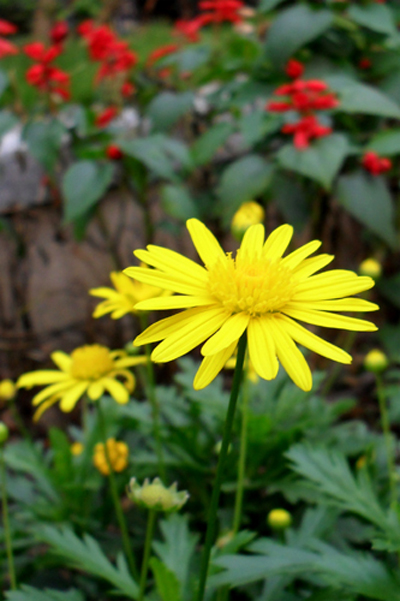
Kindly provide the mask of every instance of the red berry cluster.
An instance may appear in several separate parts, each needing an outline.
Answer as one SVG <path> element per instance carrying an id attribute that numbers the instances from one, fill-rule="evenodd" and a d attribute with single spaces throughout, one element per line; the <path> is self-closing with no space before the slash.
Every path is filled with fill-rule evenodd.
<path id="1" fill-rule="evenodd" d="M 295 79 L 296 79 L 302 76 L 304 72 L 304 64 L 294 59 L 290 59 L 287 63 L 285 67 L 285 72 L 290 78 Z"/>
<path id="2" fill-rule="evenodd" d="M 9 55 L 13 55 L 18 53 L 18 48 L 13 44 L 7 40 L 2 37 L 0 37 L 0 59 L 4 57 Z M 17 32 L 16 26 L 6 20 L 0 19 L 0 36 L 5 36 L 11 35 Z"/>
<path id="3" fill-rule="evenodd" d="M 376 176 L 386 172 L 391 169 L 392 163 L 390 159 L 384 157 L 380 157 L 376 152 L 372 151 L 367 151 L 364 155 L 362 159 L 362 163 L 363 167 L 373 175 Z"/>
<path id="4" fill-rule="evenodd" d="M 37 62 L 29 68 L 26 73 L 26 79 L 29 84 L 36 87 L 40 92 L 59 97 L 64 100 L 69 100 L 70 96 L 69 86 L 70 84 L 70 78 L 68 74 L 52 64 L 55 59 L 61 54 L 63 49 L 61 44 L 54 44 L 47 48 L 42 42 L 33 42 L 23 47 L 25 54 L 30 58 Z"/>
<path id="5" fill-rule="evenodd" d="M 293 134 L 294 138 L 293 142 L 296 148 L 300 150 L 304 149 L 308 147 L 312 139 L 328 135 L 332 133 L 332 129 L 320 123 L 314 112 L 320 110 L 326 110 L 334 108 L 338 106 L 338 100 L 333 93 L 328 91 L 328 86 L 324 81 L 318 80 L 310 80 L 308 81 L 297 79 L 292 83 L 283 85 L 276 89 L 274 94 L 278 96 L 285 96 L 287 99 L 280 101 L 269 101 L 266 106 L 266 109 L 273 112 L 297 111 L 301 116 L 298 121 L 283 126 L 282 133 Z"/>
<path id="6" fill-rule="evenodd" d="M 242 22 L 243 19 L 239 11 L 245 7 L 244 1 L 236 0 L 201 0 L 198 5 L 202 13 L 200 17 L 203 26 L 212 23 L 220 23 L 225 22 L 238 23 Z"/>

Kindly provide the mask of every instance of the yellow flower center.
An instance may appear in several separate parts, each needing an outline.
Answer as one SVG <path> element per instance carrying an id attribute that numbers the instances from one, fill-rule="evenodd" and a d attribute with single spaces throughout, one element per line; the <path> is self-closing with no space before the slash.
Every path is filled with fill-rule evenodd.
<path id="1" fill-rule="evenodd" d="M 241 254 L 239 249 L 236 259 L 232 258 L 231 254 L 227 254 L 226 259 L 218 259 L 209 269 L 209 291 L 229 312 L 234 313 L 245 312 L 254 317 L 260 315 L 279 311 L 290 301 L 294 294 L 295 286 L 292 276 L 292 272 L 282 264 L 281 260 L 275 261 L 262 256 L 255 257 Z"/>
<path id="2" fill-rule="evenodd" d="M 86 345 L 76 349 L 71 353 L 72 363 L 70 372 L 73 377 L 79 380 L 91 380 L 96 381 L 113 370 L 114 366 L 109 349 L 103 346 L 94 344 L 95 345 Z"/>

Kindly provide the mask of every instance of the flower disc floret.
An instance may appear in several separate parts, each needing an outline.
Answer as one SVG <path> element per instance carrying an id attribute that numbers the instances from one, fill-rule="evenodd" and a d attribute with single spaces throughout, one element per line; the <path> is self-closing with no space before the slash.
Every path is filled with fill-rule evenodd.
<path id="1" fill-rule="evenodd" d="M 295 383 L 305 391 L 312 388 L 312 376 L 304 356 L 297 347 L 297 343 L 325 357 L 343 363 L 351 363 L 351 355 L 306 329 L 298 321 L 318 326 L 358 331 L 373 331 L 378 328 L 371 322 L 337 314 L 337 312 L 363 312 L 377 310 L 377 304 L 350 296 L 373 287 L 375 280 L 366 276 L 359 276 L 351 271 L 335 269 L 324 273 L 317 273 L 332 261 L 333 257 L 325 254 L 311 257 L 322 242 L 312 241 L 283 257 L 292 237 L 293 228 L 287 224 L 277 228 L 265 241 L 265 230 L 262 224 L 253 225 L 246 231 L 236 257 L 224 252 L 214 235 L 198 219 L 189 219 L 186 225 L 204 267 L 173 251 L 151 245 L 134 253 L 140 260 L 153 268 L 131 267 L 124 271 L 127 275 L 140 281 L 177 293 L 170 297 L 160 297 L 140 302 L 134 307 L 139 310 L 183 309 L 183 311 L 153 324 L 135 339 L 134 344 L 139 345 L 159 342 L 152 354 L 154 362 L 167 362 L 180 357 L 202 343 L 201 353 L 204 357 L 193 383 L 196 389 L 204 388 L 215 378 L 235 352 L 240 338 L 246 331 L 250 360 L 258 376 L 269 381 L 276 377 L 280 363 Z"/>
<path id="2" fill-rule="evenodd" d="M 113 370 L 114 366 L 109 349 L 100 345 L 85 345 L 85 346 L 75 349 L 71 354 L 72 361 L 70 370 L 71 376 L 79 380 L 97 380 L 99 379 Z"/>

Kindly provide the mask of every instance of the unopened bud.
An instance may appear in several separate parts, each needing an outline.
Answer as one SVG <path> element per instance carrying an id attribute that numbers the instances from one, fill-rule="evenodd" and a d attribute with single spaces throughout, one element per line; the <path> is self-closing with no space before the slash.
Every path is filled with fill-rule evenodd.
<path id="1" fill-rule="evenodd" d="M 129 484 L 128 492 L 128 496 L 131 500 L 139 505 L 148 509 L 153 509 L 159 511 L 163 511 L 168 513 L 177 511 L 185 504 L 190 495 L 185 491 L 178 492 L 176 483 L 167 488 L 159 478 L 155 478 L 152 483 L 147 478 L 141 487 L 137 482 L 136 478 L 132 478 Z"/>
<path id="2" fill-rule="evenodd" d="M 368 276 L 374 279 L 378 279 L 381 275 L 382 271 L 382 266 L 380 262 L 373 258 L 368 258 L 361 263 L 359 267 L 359 274 L 364 276 Z"/>
<path id="3" fill-rule="evenodd" d="M 282 530 L 287 528 L 291 526 L 292 520 L 292 516 L 288 511 L 284 509 L 279 508 L 270 511 L 267 517 L 267 522 L 272 529 L 278 530 Z"/>
<path id="4" fill-rule="evenodd" d="M 377 349 L 371 349 L 367 354 L 364 359 L 364 367 L 369 371 L 377 374 L 382 372 L 389 366 L 389 361 L 387 357 L 381 350 Z"/>
<path id="5" fill-rule="evenodd" d="M 0 446 L 2 446 L 7 440 L 9 436 L 9 431 L 5 423 L 4 422 L 0 422 Z"/>
<path id="6" fill-rule="evenodd" d="M 250 201 L 242 204 L 233 216 L 231 224 L 231 231 L 234 237 L 239 241 L 243 238 L 244 234 L 249 227 L 263 222 L 265 214 L 263 207 L 254 201 Z"/>
<path id="7" fill-rule="evenodd" d="M 4 401 L 8 401 L 13 399 L 15 397 L 16 393 L 16 386 L 12 380 L 8 379 L 5 379 L 0 382 L 0 400 Z"/>

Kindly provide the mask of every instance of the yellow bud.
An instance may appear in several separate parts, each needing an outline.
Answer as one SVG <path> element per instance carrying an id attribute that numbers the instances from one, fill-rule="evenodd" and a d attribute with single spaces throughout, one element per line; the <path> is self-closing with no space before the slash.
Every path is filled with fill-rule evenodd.
<path id="1" fill-rule="evenodd" d="M 70 449 L 71 453 L 76 456 L 80 455 L 83 451 L 84 450 L 84 446 L 81 442 L 77 441 L 75 441 L 75 442 L 71 444 Z"/>
<path id="2" fill-rule="evenodd" d="M 377 374 L 382 372 L 389 366 L 389 361 L 387 357 L 381 350 L 377 349 L 373 349 L 368 352 L 364 359 L 364 367 L 369 371 Z"/>
<path id="3" fill-rule="evenodd" d="M 107 451 L 109 462 L 107 459 L 104 443 L 97 443 L 94 448 L 93 462 L 96 468 L 104 475 L 110 475 L 110 467 L 115 472 L 122 472 L 127 467 L 129 458 L 129 449 L 125 442 L 117 441 L 113 438 L 109 438 L 107 441 Z"/>
<path id="4" fill-rule="evenodd" d="M 159 478 L 155 478 L 151 484 L 147 478 L 141 487 L 137 482 L 135 478 L 132 478 L 129 485 L 128 494 L 130 499 L 139 505 L 148 509 L 153 509 L 158 511 L 173 512 L 179 510 L 187 500 L 190 497 L 186 491 L 182 491 L 178 492 L 176 483 L 167 488 Z"/>
<path id="5" fill-rule="evenodd" d="M 250 201 L 242 204 L 233 216 L 231 224 L 231 231 L 234 237 L 240 242 L 244 234 L 249 227 L 263 222 L 265 214 L 263 207 L 254 201 Z"/>
<path id="6" fill-rule="evenodd" d="M 373 258 L 368 258 L 362 262 L 359 266 L 359 274 L 364 276 L 368 276 L 374 279 L 378 279 L 381 275 L 382 271 L 382 266 L 380 262 Z"/>
<path id="7" fill-rule="evenodd" d="M 8 379 L 5 379 L 0 382 L 0 400 L 7 401 L 11 400 L 15 397 L 16 393 L 16 386 L 12 380 Z"/>
<path id="8" fill-rule="evenodd" d="M 267 521 L 270 527 L 277 530 L 282 530 L 287 528 L 291 525 L 292 521 L 292 516 L 287 510 L 278 508 L 270 511 L 267 517 Z"/>
<path id="9" fill-rule="evenodd" d="M 9 435 L 9 431 L 5 423 L 4 422 L 0 422 L 0 446 L 2 446 L 7 440 Z"/>

